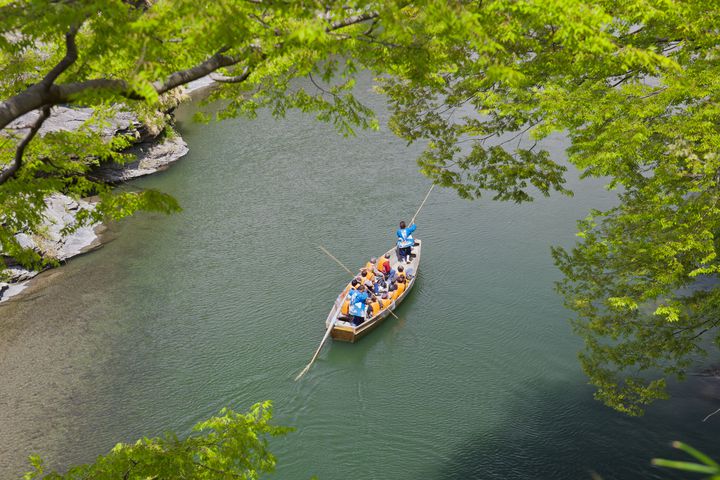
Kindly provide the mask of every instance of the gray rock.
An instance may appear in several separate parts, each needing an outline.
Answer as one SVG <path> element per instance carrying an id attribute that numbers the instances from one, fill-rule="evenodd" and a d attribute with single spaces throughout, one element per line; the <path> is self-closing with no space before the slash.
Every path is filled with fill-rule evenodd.
<path id="1" fill-rule="evenodd" d="M 188 152 L 187 144 L 178 136 L 157 141 L 157 136 L 165 126 L 164 119 L 155 126 L 145 126 L 131 113 L 124 110 L 122 105 L 117 105 L 115 115 L 101 126 L 93 126 L 105 141 L 109 141 L 114 135 L 131 134 L 137 143 L 126 152 L 136 156 L 134 161 L 127 164 L 104 164 L 93 170 L 93 176 L 110 183 L 117 183 L 163 170 Z M 85 200 L 77 200 L 61 194 L 54 194 L 46 199 L 45 219 L 43 227 L 35 234 L 20 233 L 16 237 L 24 248 L 31 248 L 45 257 L 63 261 L 100 245 L 98 233 L 102 230 L 100 225 L 82 226 L 66 236 L 61 233 L 64 227 L 75 224 L 77 212 L 94 208 L 93 203 Z M 51 116 L 45 121 L 38 134 L 42 136 L 48 133 L 78 129 L 91 119 L 94 110 L 87 108 L 53 107 Z M 22 268 L 6 258 L 8 267 L 4 272 L 10 279 L 11 284 L 0 284 L 0 288 L 7 286 L 0 297 L 0 303 L 24 289 L 28 280 L 36 276 L 38 272 Z M 19 135 L 25 135 L 40 113 L 31 112 L 13 122 L 7 129 Z M 215 83 L 207 76 L 186 90 L 191 93 L 206 89 Z"/>
<path id="2" fill-rule="evenodd" d="M 136 156 L 136 160 L 130 163 L 122 164 L 109 163 L 101 165 L 94 170 L 94 175 L 109 183 L 116 183 L 143 176 L 163 170 L 186 154 L 189 150 L 184 140 L 180 137 L 176 136 L 157 143 L 144 143 L 136 145 L 125 151 Z"/>
<path id="3" fill-rule="evenodd" d="M 82 226 L 70 234 L 64 235 L 62 231 L 65 227 L 72 226 L 76 220 L 75 214 L 81 210 L 93 210 L 94 204 L 84 200 L 76 200 L 61 194 L 53 194 L 45 199 L 46 207 L 43 213 L 44 219 L 43 225 L 37 233 L 30 235 L 26 233 L 18 233 L 15 237 L 23 248 L 32 249 L 44 256 L 61 261 L 81 253 L 98 239 L 93 226 Z M 21 268 L 10 268 L 9 272 L 14 278 L 25 277 L 27 271 Z"/>
<path id="4" fill-rule="evenodd" d="M 0 283 L 0 302 L 7 300 L 13 296 L 19 293 L 27 287 L 27 281 L 23 281 L 25 282 L 6 284 L 8 283 Z"/>
<path id="5" fill-rule="evenodd" d="M 76 200 L 61 194 L 54 194 L 45 199 L 46 207 L 44 214 L 45 219 L 41 234 L 29 235 L 25 233 L 16 234 L 16 238 L 24 248 L 31 248 L 45 257 L 62 261 L 99 246 L 99 238 L 95 226 L 84 226 L 67 235 L 63 235 L 61 231 L 67 226 L 72 225 L 75 221 L 75 213 L 81 210 L 90 210 L 94 208 L 93 203 L 83 200 Z M 26 282 L 37 275 L 39 271 L 29 270 L 13 264 L 4 271 L 10 281 L 9 287 L 0 298 L 0 303 L 23 290 Z"/>
<path id="6" fill-rule="evenodd" d="M 50 116 L 43 124 L 38 133 L 41 136 L 51 132 L 66 131 L 72 131 L 78 129 L 91 119 L 94 111 L 92 108 L 71 108 L 59 106 L 53 108 Z M 133 113 L 122 110 L 122 105 L 118 105 L 114 116 L 106 120 L 108 125 L 94 126 L 95 131 L 99 131 L 102 138 L 107 141 L 117 134 L 138 132 L 142 128 L 142 124 Z M 39 111 L 34 111 L 24 115 L 11 123 L 6 129 L 13 130 L 24 135 L 39 116 Z"/>
<path id="7" fill-rule="evenodd" d="M 200 95 L 207 91 L 210 88 L 218 84 L 212 79 L 210 75 L 201 78 L 193 81 L 184 86 L 184 93 L 185 93 L 191 96 Z"/>
<path id="8" fill-rule="evenodd" d="M 26 281 L 36 276 L 39 272 L 31 270 L 27 270 L 20 267 L 12 267 L 6 269 L 4 273 L 8 273 L 11 287 L 16 282 L 21 282 Z"/>
<path id="9" fill-rule="evenodd" d="M 67 235 L 63 235 L 62 231 L 65 227 L 74 225 L 77 210 L 94 210 L 94 205 L 84 200 L 76 200 L 62 194 L 54 194 L 46 199 L 47 208 L 44 213 L 46 220 L 47 232 L 43 234 L 42 238 L 36 240 L 36 245 L 42 255 L 52 257 L 61 261 L 81 253 L 98 239 L 92 225 L 81 227 Z"/>

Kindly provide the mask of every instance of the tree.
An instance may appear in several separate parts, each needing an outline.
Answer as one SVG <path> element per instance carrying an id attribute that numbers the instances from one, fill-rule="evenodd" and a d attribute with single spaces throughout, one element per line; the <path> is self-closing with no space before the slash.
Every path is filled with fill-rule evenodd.
<path id="1" fill-rule="evenodd" d="M 276 459 L 268 450 L 267 437 L 287 434 L 291 429 L 270 424 L 272 413 L 271 403 L 267 401 L 255 405 L 244 415 L 227 408 L 222 409 L 218 415 L 193 426 L 195 434 L 183 439 L 172 433 L 166 433 L 164 437 L 150 438 L 145 437 L 132 444 L 118 444 L 106 455 L 98 457 L 94 463 L 72 467 L 64 474 L 45 472 L 39 456 L 30 456 L 30 462 L 34 470 L 24 475 L 25 480 L 37 478 L 56 479 L 139 479 L 162 478 L 229 479 L 258 479 L 262 474 L 274 471 Z"/>
<path id="2" fill-rule="evenodd" d="M 391 128 L 409 142 L 424 140 L 429 145 L 418 161 L 424 175 L 470 199 L 491 191 L 495 199 L 522 202 L 554 191 L 569 195 L 564 179 L 565 166 L 541 148 L 541 142 L 526 147 L 522 139 L 541 140 L 553 132 L 565 132 L 571 143 L 567 160 L 586 176 L 605 177 L 619 193 L 619 205 L 605 212 L 595 211 L 580 225 L 580 242 L 573 250 L 554 249 L 553 254 L 565 277 L 557 287 L 576 316 L 572 323 L 587 345 L 580 359 L 601 400 L 634 415 L 654 399 L 663 397 L 667 376 L 681 375 L 707 346 L 706 336 L 718 341 L 716 232 L 719 225 L 718 192 L 719 9 L 697 0 L 570 1 L 566 0 L 400 1 L 297 2 L 274 0 L 221 0 L 202 5 L 186 0 L 57 2 L 29 0 L 0 6 L 0 62 L 8 66 L 0 76 L 0 129 L 23 113 L 38 109 L 37 121 L 24 136 L 1 146 L 6 165 L 0 178 L 0 215 L 5 219 L 0 239 L 3 249 L 31 261 L 13 239 L 13 232 L 37 227 L 44 195 L 57 190 L 77 195 L 100 191 L 102 203 L 87 220 L 125 216 L 142 207 L 173 211 L 178 205 L 158 192 L 115 193 L 85 175 L 100 160 L 123 161 L 116 144 L 99 142 L 90 129 L 72 135 L 32 137 L 57 103 L 93 105 L 101 114 L 118 101 L 145 115 L 162 106 L 164 94 L 194 78 L 216 71 L 223 85 L 211 98 L 227 100 L 221 116 L 252 115 L 261 107 L 281 116 L 290 107 L 314 113 L 347 134 L 357 127 L 377 127 L 372 113 L 352 96 L 353 77 L 359 69 L 372 71 L 393 112 Z M 296 77 L 309 77 L 316 89 L 308 92 L 291 82 Z"/>
<path id="3" fill-rule="evenodd" d="M 137 2 L 112 0 L 58 2 L 45 0 L 0 1 L 0 100 L 0 204 L 0 247 L 4 253 L 28 265 L 39 266 L 43 260 L 35 252 L 23 248 L 14 236 L 19 232 L 36 232 L 41 224 L 45 197 L 58 191 L 74 196 L 99 195 L 101 200 L 94 212 L 83 212 L 75 226 L 94 221 L 121 218 L 141 209 L 171 212 L 180 208 L 172 198 L 154 190 L 118 193 L 91 175 L 92 169 L 102 162 L 123 162 L 129 159 L 121 150 L 129 145 L 132 135 L 104 140 L 97 130 L 119 104 L 146 120 L 165 107 L 169 91 L 216 71 L 222 86 L 212 97 L 229 100 L 222 116 L 245 114 L 251 116 L 261 107 L 271 108 L 276 115 L 282 115 L 289 107 L 316 112 L 322 120 L 333 122 L 341 132 L 349 133 L 353 126 L 371 127 L 375 124 L 369 111 L 349 94 L 357 66 L 350 59 L 350 52 L 361 47 L 382 51 L 383 33 L 374 32 L 372 23 L 381 13 L 398 14 L 395 4 L 381 5 L 377 12 L 370 3 L 320 3 L 244 1 L 226 0 L 201 4 L 187 0 Z M 92 119 L 78 131 L 37 135 L 57 105 L 91 106 L 96 110 Z M 310 76 L 319 89 L 310 93 L 291 85 L 292 78 Z M 22 118 L 29 125 L 21 130 L 12 122 Z M 332 78 L 337 80 L 331 85 L 319 86 Z M 400 23 L 402 15 L 392 21 Z"/>
<path id="4" fill-rule="evenodd" d="M 536 191 L 546 195 L 553 190 L 565 193 L 562 165 L 537 146 L 522 147 L 523 134 L 538 142 L 552 132 L 564 132 L 569 138 L 568 160 L 586 177 L 604 177 L 619 193 L 619 205 L 607 211 L 593 211 L 579 226 L 580 243 L 570 251 L 553 248 L 554 257 L 565 278 L 557 286 L 568 308 L 577 313 L 572 325 L 586 343 L 580 361 L 591 382 L 598 387 L 596 396 L 610 406 L 631 414 L 640 414 L 652 400 L 665 397 L 666 377 L 682 374 L 709 345 L 706 336 L 719 344 L 720 292 L 716 284 L 717 254 L 720 124 L 718 97 L 720 90 L 719 9 L 697 1 L 655 1 L 527 2 L 490 2 L 464 7 L 475 14 L 479 41 L 453 42 L 446 51 L 454 66 L 434 84 L 394 77 L 385 80 L 385 90 L 393 102 L 395 131 L 408 140 L 429 139 L 429 146 L 419 161 L 423 172 L 466 197 L 477 197 L 489 189 L 497 200 L 528 201 Z M 453 24 L 453 34 L 472 40 L 471 32 L 458 32 Z"/>

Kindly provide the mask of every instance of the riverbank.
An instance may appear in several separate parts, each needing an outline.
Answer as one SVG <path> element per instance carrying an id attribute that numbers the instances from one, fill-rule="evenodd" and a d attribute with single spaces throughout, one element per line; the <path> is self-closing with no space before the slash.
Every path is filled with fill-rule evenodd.
<path id="1" fill-rule="evenodd" d="M 101 129 L 100 134 L 106 141 L 117 135 L 132 135 L 135 139 L 134 144 L 124 152 L 134 156 L 135 160 L 124 164 L 105 163 L 93 170 L 92 175 L 107 183 L 118 184 L 137 178 L 163 171 L 188 153 L 188 145 L 175 130 L 171 119 L 165 119 L 153 124 L 142 123 L 134 114 L 123 110 L 120 105 L 117 112 Z M 106 227 L 101 223 L 80 227 L 67 234 L 63 230 L 74 224 L 78 213 L 83 210 L 93 210 L 96 198 L 75 199 L 66 195 L 56 194 L 47 198 L 42 233 L 31 235 L 21 233 L 16 236 L 21 246 L 34 250 L 44 258 L 52 261 L 45 270 L 64 263 L 72 258 L 96 249 L 102 245 L 102 233 Z M 51 132 L 75 130 L 84 125 L 94 114 L 91 108 L 77 108 L 57 107 L 37 134 L 41 136 Z M 28 282 L 42 272 L 23 267 L 11 258 L 3 257 L 7 268 L 4 272 L 6 282 L 0 282 L 0 303 L 20 293 L 28 286 Z M 177 97 L 177 104 L 203 94 L 215 83 L 207 77 L 191 83 Z M 20 134 L 33 123 L 39 113 L 33 112 L 12 123 L 11 127 Z M 168 111 L 160 116 L 172 115 Z"/>

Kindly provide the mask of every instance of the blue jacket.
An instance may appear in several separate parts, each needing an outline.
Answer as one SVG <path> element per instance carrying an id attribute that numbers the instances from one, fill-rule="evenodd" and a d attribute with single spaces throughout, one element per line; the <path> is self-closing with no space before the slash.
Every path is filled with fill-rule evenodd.
<path id="1" fill-rule="evenodd" d="M 357 292 L 354 296 L 350 298 L 350 302 L 349 311 L 350 315 L 357 316 L 364 316 L 366 308 L 365 306 L 365 302 L 368 298 L 368 294 L 365 292 Z"/>
<path id="2" fill-rule="evenodd" d="M 354 288 L 351 288 L 348 293 L 347 296 L 348 299 L 351 304 L 353 303 L 353 300 L 355 296 L 360 292 Z"/>
<path id="3" fill-rule="evenodd" d="M 411 234 L 416 230 L 417 226 L 413 224 L 408 227 L 404 229 L 398 229 L 396 233 L 397 237 L 397 246 L 400 248 L 410 247 L 414 245 L 414 240 Z"/>

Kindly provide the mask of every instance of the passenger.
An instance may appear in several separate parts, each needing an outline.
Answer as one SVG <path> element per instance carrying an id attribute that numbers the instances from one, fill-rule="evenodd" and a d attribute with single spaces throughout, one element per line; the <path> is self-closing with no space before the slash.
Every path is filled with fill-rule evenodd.
<path id="1" fill-rule="evenodd" d="M 381 303 L 377 296 L 373 295 L 367 307 L 367 318 L 371 318 L 378 314 L 382 308 Z"/>
<path id="2" fill-rule="evenodd" d="M 395 280 L 397 276 L 398 273 L 396 269 L 391 268 L 389 272 L 386 277 L 387 282 L 389 283 Z"/>
<path id="3" fill-rule="evenodd" d="M 353 325 L 358 326 L 362 324 L 365 319 L 366 303 L 368 296 L 363 285 L 358 287 L 358 293 L 351 298 L 350 303 L 349 309 L 349 313 L 352 317 L 352 321 Z"/>
<path id="4" fill-rule="evenodd" d="M 375 277 L 375 275 L 372 270 L 372 269 L 363 268 L 361 271 L 361 277 L 367 280 L 373 281 Z"/>
<path id="5" fill-rule="evenodd" d="M 381 273 L 386 274 L 390 272 L 390 255 L 391 254 L 387 253 L 386 254 L 382 256 L 382 257 L 378 263 L 378 269 Z"/>
<path id="6" fill-rule="evenodd" d="M 392 293 L 392 297 L 393 301 L 395 301 L 402 295 L 406 288 L 406 284 L 403 282 L 398 281 L 396 284 L 396 288 Z"/>
<path id="7" fill-rule="evenodd" d="M 414 276 L 414 270 L 412 267 L 408 267 L 405 271 L 405 275 L 408 280 L 411 280 Z"/>
<path id="8" fill-rule="evenodd" d="M 400 296 L 399 291 L 400 290 L 396 289 L 391 293 L 391 299 L 393 302 L 397 301 L 398 297 Z"/>
<path id="9" fill-rule="evenodd" d="M 355 289 L 359 283 L 356 279 L 353 279 L 351 282 L 345 289 L 341 295 L 341 297 L 343 297 L 348 294 L 351 289 Z"/>
<path id="10" fill-rule="evenodd" d="M 378 268 L 377 262 L 377 258 L 376 257 L 372 257 L 367 263 L 364 268 L 371 272 L 376 276 L 381 274 L 381 273 Z"/>
<path id="11" fill-rule="evenodd" d="M 407 287 L 407 283 L 404 275 L 401 275 L 398 279 L 397 284 L 397 288 L 398 296 L 399 296 L 404 292 Z"/>
<path id="12" fill-rule="evenodd" d="M 392 300 L 389 293 L 385 292 L 380 296 L 381 305 L 381 309 L 387 308 L 392 302 Z"/>
<path id="13" fill-rule="evenodd" d="M 353 279 L 350 284 L 350 288 L 347 294 L 347 296 L 352 302 L 351 297 L 357 294 L 358 287 L 362 284 L 357 279 Z"/>
<path id="14" fill-rule="evenodd" d="M 388 253 L 381 257 L 381 258 L 377 265 L 377 268 L 380 274 L 385 275 L 389 274 L 391 269 L 389 260 L 390 258 L 390 254 Z"/>
<path id="15" fill-rule="evenodd" d="M 351 323 L 353 319 L 349 314 L 350 299 L 346 299 L 343 303 L 341 307 L 341 311 L 337 318 L 340 321 Z"/>
<path id="16" fill-rule="evenodd" d="M 375 282 L 373 284 L 373 291 L 375 295 L 377 295 L 381 293 L 381 291 L 385 290 L 387 285 L 383 277 L 377 277 Z"/>
<path id="17" fill-rule="evenodd" d="M 389 274 L 388 275 L 388 281 L 391 282 L 396 281 L 399 275 L 404 272 L 404 267 L 401 265 L 397 265 L 397 270 L 395 269 L 391 269 Z"/>
<path id="18" fill-rule="evenodd" d="M 404 221 L 401 221 L 399 225 L 400 228 L 396 231 L 397 239 L 398 260 L 401 262 L 405 261 L 410 264 L 410 259 L 412 248 L 414 245 L 414 241 L 412 234 L 417 228 L 414 223 L 407 228 Z"/>

